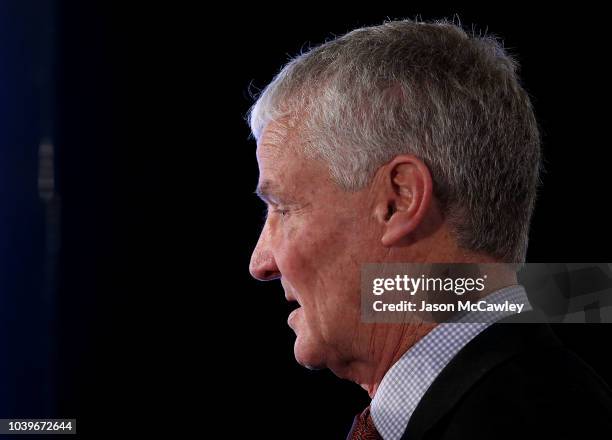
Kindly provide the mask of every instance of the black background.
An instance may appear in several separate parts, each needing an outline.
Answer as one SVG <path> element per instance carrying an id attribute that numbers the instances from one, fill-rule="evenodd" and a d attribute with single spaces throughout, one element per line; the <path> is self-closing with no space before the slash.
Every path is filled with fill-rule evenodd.
<path id="1" fill-rule="evenodd" d="M 35 403 L 43 386 L 17 389 L 22 403 L 14 408 L 14 415 L 77 417 L 82 437 L 123 429 L 133 433 L 220 428 L 219 438 L 235 438 L 254 431 L 258 437 L 303 438 L 344 438 L 354 415 L 369 402 L 359 386 L 335 378 L 331 373 L 307 371 L 294 362 L 292 333 L 286 324 L 288 309 L 279 283 L 260 283 L 249 278 L 248 261 L 262 223 L 263 207 L 252 194 L 258 177 L 253 145 L 244 117 L 251 103 L 248 87 L 263 88 L 293 53 L 356 27 L 419 14 L 426 20 L 459 15 L 464 26 L 499 34 L 520 62 L 522 80 L 532 99 L 542 128 L 545 169 L 532 227 L 528 262 L 611 262 L 612 252 L 607 209 L 610 198 L 606 54 L 609 38 L 595 10 L 581 18 L 574 10 L 538 13 L 498 6 L 487 9 L 409 7 L 392 9 L 347 7 L 334 12 L 313 6 L 290 10 L 256 6 L 214 11 L 167 5 L 129 6 L 99 2 L 60 2 L 57 11 L 57 77 L 56 132 L 59 190 L 62 202 L 62 238 L 56 321 L 57 349 L 53 414 L 44 413 Z M 607 325 L 569 325 L 554 329 L 608 381 L 612 383 L 612 361 L 604 355 L 611 332 Z M 15 379 L 22 387 L 39 373 L 34 370 Z M 18 372 L 25 361 L 12 350 L 13 371 Z M 12 329 L 22 330 L 30 324 L 27 317 Z"/>

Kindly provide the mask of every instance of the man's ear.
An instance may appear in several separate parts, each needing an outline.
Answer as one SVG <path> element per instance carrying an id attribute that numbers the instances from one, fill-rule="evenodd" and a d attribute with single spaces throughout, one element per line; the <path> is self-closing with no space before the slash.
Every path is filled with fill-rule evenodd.
<path id="1" fill-rule="evenodd" d="M 384 231 L 381 241 L 383 245 L 389 247 L 397 244 L 407 236 L 415 231 L 421 223 L 429 210 L 433 195 L 433 186 L 431 174 L 424 162 L 412 155 L 402 155 L 396 157 L 381 170 L 385 174 L 382 180 L 387 187 L 385 193 L 384 200 L 380 201 L 386 205 L 382 209 L 386 211 L 382 219 L 384 223 Z"/>

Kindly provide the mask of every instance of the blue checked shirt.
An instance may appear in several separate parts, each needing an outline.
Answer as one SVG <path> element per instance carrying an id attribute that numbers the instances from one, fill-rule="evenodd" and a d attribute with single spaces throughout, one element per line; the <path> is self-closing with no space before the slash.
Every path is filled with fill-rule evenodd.
<path id="1" fill-rule="evenodd" d="M 493 323 L 514 313 L 505 311 L 497 311 L 478 315 L 478 312 L 468 312 L 453 323 L 441 323 L 409 349 L 387 372 L 381 382 L 370 406 L 371 415 L 377 430 L 384 440 L 400 440 L 417 405 L 435 379 L 456 354 L 475 337 Z M 524 288 L 520 285 L 514 285 L 499 290 L 486 297 L 487 304 L 508 302 L 525 304 L 523 311 L 531 310 Z"/>

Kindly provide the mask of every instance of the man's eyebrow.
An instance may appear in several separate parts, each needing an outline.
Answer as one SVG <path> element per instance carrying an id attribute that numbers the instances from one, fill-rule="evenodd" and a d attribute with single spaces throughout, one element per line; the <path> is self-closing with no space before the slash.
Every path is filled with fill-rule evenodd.
<path id="1" fill-rule="evenodd" d="M 271 197 L 272 198 L 280 195 L 280 188 L 274 183 L 268 180 L 266 180 L 256 187 L 255 193 L 259 198 L 265 201 L 269 201 Z"/>

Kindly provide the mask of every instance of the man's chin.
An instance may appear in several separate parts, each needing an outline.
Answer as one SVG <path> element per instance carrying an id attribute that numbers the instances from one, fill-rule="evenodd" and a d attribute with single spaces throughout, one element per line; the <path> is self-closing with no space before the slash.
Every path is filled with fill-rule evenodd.
<path id="1" fill-rule="evenodd" d="M 313 370 L 318 370 L 326 368 L 325 360 L 323 354 L 323 352 L 319 346 L 309 341 L 304 341 L 302 337 L 298 336 L 294 345 L 294 355 L 297 362 L 304 367 Z"/>

